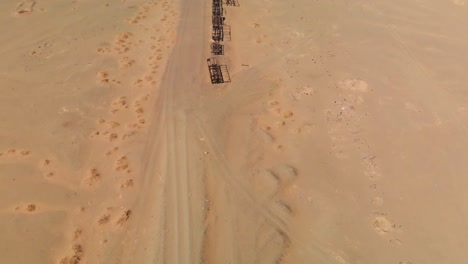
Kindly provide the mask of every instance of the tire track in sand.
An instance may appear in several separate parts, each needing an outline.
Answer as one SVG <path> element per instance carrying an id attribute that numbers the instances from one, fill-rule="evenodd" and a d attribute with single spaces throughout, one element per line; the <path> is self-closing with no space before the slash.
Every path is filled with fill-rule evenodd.
<path id="1" fill-rule="evenodd" d="M 127 243 L 131 245 L 123 255 L 123 264 L 126 261 L 144 263 L 199 263 L 200 259 L 197 249 L 201 248 L 202 232 L 197 225 L 203 218 L 194 219 L 192 210 L 197 202 L 189 199 L 189 180 L 194 183 L 196 179 L 189 179 L 188 147 L 190 143 L 187 134 L 187 123 L 185 115 L 185 98 L 189 98 L 187 93 L 193 85 L 195 79 L 202 75 L 199 68 L 192 66 L 202 61 L 203 49 L 204 11 L 205 3 L 198 1 L 182 1 L 181 6 L 181 18 L 177 32 L 177 41 L 166 67 L 160 90 L 152 111 L 154 117 L 149 128 L 149 141 L 145 150 L 144 174 L 142 194 L 137 205 L 142 214 L 138 222 L 135 226 L 134 234 L 127 236 Z M 136 242 L 136 236 L 141 242 Z M 138 230 L 138 226 L 145 230 Z M 180 73 L 184 73 L 182 79 Z"/>
<path id="2" fill-rule="evenodd" d="M 189 199 L 189 178 L 187 122 L 184 107 L 184 95 L 187 96 L 186 89 L 190 89 L 193 84 L 190 76 L 200 76 L 200 72 L 192 65 L 199 60 L 196 53 L 191 51 L 196 46 L 203 44 L 202 38 L 198 41 L 192 37 L 197 32 L 188 32 L 193 30 L 192 26 L 203 21 L 204 4 L 200 4 L 190 1 L 182 5 L 182 20 L 180 24 L 178 33 L 180 37 L 177 45 L 174 49 L 172 59 L 168 65 L 163 82 L 165 115 L 162 122 L 158 126 L 163 127 L 165 135 L 162 142 L 166 151 L 162 153 L 166 160 L 162 174 L 165 179 L 164 202 L 164 234 L 163 238 L 164 250 L 163 263 L 194 263 L 199 262 L 200 258 L 192 254 L 197 244 L 201 244 L 201 236 L 195 242 L 193 232 L 197 225 L 191 223 L 191 209 L 193 205 Z M 181 72 L 188 75 L 183 78 L 178 77 Z M 202 25 L 199 30 L 203 30 Z"/>
<path id="3" fill-rule="evenodd" d="M 174 112 L 173 108 L 169 107 L 166 118 L 165 140 L 164 141 L 167 156 L 166 165 L 164 172 L 167 176 L 165 191 L 165 203 L 164 207 L 165 221 L 165 235 L 164 242 L 167 247 L 165 254 L 164 263 L 192 263 L 192 251 L 189 204 L 188 185 L 187 139 L 185 114 L 181 111 Z M 170 102 L 170 98 L 166 99 Z"/>

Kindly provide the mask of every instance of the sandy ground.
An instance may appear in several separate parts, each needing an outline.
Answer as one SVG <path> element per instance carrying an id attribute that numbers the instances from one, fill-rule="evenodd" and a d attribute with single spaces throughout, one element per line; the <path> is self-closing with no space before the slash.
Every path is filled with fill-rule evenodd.
<path id="1" fill-rule="evenodd" d="M 120 257 L 130 222 L 135 215 L 134 208 L 143 187 L 143 170 L 149 129 L 148 125 L 156 118 L 149 113 L 160 87 L 160 83 L 169 54 L 175 42 L 175 30 L 180 10 L 178 4 L 172 1 L 145 1 L 141 0 L 103 1 L 81 0 L 73 1 L 51 0 L 32 1 L 4 1 L 0 2 L 2 35 L 0 51 L 3 59 L 0 65 L 1 94 L 0 129 L 0 226 L 2 237 L 0 241 L 0 263 L 115 263 Z"/>
<path id="2" fill-rule="evenodd" d="M 468 78 L 464 71 L 468 65 L 468 38 L 463 33 L 468 17 L 468 7 L 463 0 L 445 1 L 287 1 L 271 0 L 239 2 L 239 6 L 225 8 L 226 24 L 231 26 L 231 37 L 225 40 L 225 55 L 219 59 L 229 67 L 232 83 L 210 85 L 206 62 L 210 54 L 211 1 L 122 0 L 118 1 L 60 0 L 15 1 L 8 0 L 0 2 L 0 54 L 0 233 L 0 263 L 389 263 L 404 264 L 433 263 L 464 263 L 468 261 L 467 196 L 463 187 L 467 186 Z"/>

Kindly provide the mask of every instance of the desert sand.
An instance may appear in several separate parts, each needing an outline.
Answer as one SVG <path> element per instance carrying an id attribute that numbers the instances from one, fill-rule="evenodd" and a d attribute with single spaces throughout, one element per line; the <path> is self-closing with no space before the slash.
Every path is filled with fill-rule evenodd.
<path id="1" fill-rule="evenodd" d="M 217 263 L 360 263 L 407 264 L 468 262 L 468 197 L 463 187 L 468 186 L 468 75 L 463 73 L 468 66 L 468 38 L 463 27 L 468 21 L 468 5 L 464 0 L 430 1 L 283 1 L 277 0 L 239 1 L 237 6 L 224 6 L 225 24 L 231 28 L 223 43 L 225 53 L 217 59 L 228 68 L 232 82 L 210 84 L 206 58 L 211 58 L 211 0 L 129 0 L 107 1 L 77 0 L 5 0 L 0 3 L 0 179 L 0 263 Z"/>

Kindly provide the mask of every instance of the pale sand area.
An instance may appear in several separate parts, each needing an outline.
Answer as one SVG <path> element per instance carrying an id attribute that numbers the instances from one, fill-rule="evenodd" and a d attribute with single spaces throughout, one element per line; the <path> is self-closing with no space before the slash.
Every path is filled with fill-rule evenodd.
<path id="1" fill-rule="evenodd" d="M 468 261 L 466 224 L 468 207 L 464 188 L 467 184 L 468 76 L 463 73 L 468 65 L 468 37 L 463 35 L 468 16 L 468 8 L 463 1 L 304 1 L 246 1 L 235 7 L 225 7 L 226 23 L 232 27 L 232 39 L 225 42 L 225 55 L 220 59 L 228 65 L 233 82 L 214 86 L 209 83 L 206 60 L 209 56 L 211 1 L 117 1 L 113 2 L 37 0 L 35 4 L 10 0 L 0 3 L 1 16 L 0 127 L 0 257 L 1 263 L 197 263 L 463 263 Z"/>

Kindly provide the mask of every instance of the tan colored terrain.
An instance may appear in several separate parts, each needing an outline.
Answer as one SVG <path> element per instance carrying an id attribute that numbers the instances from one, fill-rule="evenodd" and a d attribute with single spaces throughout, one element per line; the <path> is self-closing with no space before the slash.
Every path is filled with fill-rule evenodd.
<path id="1" fill-rule="evenodd" d="M 124 1 L 58 0 L 16 1 L 9 0 L 0 2 L 1 41 L 0 51 L 2 55 L 0 66 L 1 93 L 0 100 L 0 224 L 1 231 L 0 248 L 0 263 L 115 263 L 120 257 L 131 222 L 140 213 L 133 210 L 144 185 L 143 164 L 150 125 L 154 123 L 155 116 L 150 112 L 160 90 L 160 81 L 171 50 L 175 42 L 175 30 L 180 10 L 175 1 L 156 1 L 130 0 Z"/>
<path id="2" fill-rule="evenodd" d="M 226 24 L 231 26 L 231 37 L 225 38 L 225 55 L 218 59 L 228 67 L 232 82 L 218 85 L 210 85 L 206 62 L 210 54 L 211 1 L 137 0 L 101 1 L 82 0 L 68 1 L 51 0 L 21 1 L 5 0 L 0 3 L 0 54 L 0 263 L 363 263 L 467 263 L 468 199 L 464 189 L 468 184 L 468 95 L 467 91 L 468 41 L 464 27 L 468 19 L 468 7 L 464 1 L 290 1 L 268 0 L 239 2 L 239 6 L 225 8 Z"/>

